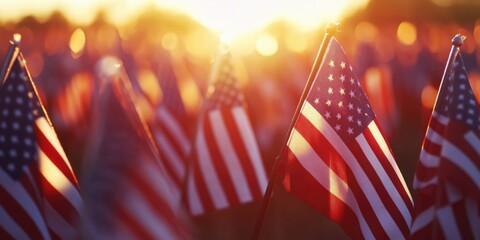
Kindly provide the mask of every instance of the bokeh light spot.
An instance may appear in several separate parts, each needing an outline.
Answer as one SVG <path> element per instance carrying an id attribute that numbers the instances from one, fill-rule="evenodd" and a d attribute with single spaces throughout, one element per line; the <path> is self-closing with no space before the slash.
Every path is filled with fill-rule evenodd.
<path id="1" fill-rule="evenodd" d="M 405 45 L 410 45 L 414 44 L 417 38 L 417 31 L 415 25 L 409 22 L 403 22 L 401 23 L 400 23 L 397 29 L 397 37 L 399 41 L 400 42 Z"/>
<path id="2" fill-rule="evenodd" d="M 73 56 L 76 57 L 80 55 L 83 50 L 85 46 L 86 40 L 85 34 L 82 29 L 78 28 L 71 34 L 71 35 L 69 43 L 70 49 L 72 53 Z"/>
<path id="3" fill-rule="evenodd" d="M 278 42 L 276 38 L 270 34 L 262 34 L 257 40 L 256 45 L 256 49 L 258 53 L 264 56 L 271 56 L 275 54 L 278 50 Z"/>

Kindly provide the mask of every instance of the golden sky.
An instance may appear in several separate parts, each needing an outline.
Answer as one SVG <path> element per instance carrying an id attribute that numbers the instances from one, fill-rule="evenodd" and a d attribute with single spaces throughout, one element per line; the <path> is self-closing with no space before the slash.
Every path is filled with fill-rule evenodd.
<path id="1" fill-rule="evenodd" d="M 93 0 L 0 0 L 0 21 L 14 21 L 28 15 L 33 15 L 40 20 L 45 19 L 55 10 L 61 11 L 71 21 L 76 24 L 85 25 L 93 21 L 97 13 L 102 10 L 106 12 L 108 19 L 119 26 L 126 23 L 143 12 L 146 8 L 155 7 L 170 9 L 190 16 L 209 28 L 215 31 L 235 35 L 239 33 L 257 30 L 278 19 L 284 19 L 304 30 L 314 29 L 326 21 L 339 20 L 344 15 L 358 9 L 366 4 L 369 0 L 243 0 L 239 1 L 223 0 Z M 229 31 L 235 28 L 235 32 Z"/>

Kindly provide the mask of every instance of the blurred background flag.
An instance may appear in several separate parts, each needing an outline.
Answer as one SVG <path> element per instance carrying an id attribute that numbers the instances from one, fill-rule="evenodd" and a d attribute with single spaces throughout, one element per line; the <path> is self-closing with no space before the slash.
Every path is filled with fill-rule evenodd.
<path id="1" fill-rule="evenodd" d="M 479 210 L 480 194 L 480 109 L 468 80 L 466 69 L 459 51 L 459 46 L 454 46 L 453 53 L 446 67 L 444 78 L 441 84 L 434 109 L 426 132 L 414 181 L 414 187 L 417 192 L 415 203 L 414 219 L 412 223 L 412 235 L 414 239 L 480 239 L 480 214 Z"/>
<path id="2" fill-rule="evenodd" d="M 155 112 L 154 121 L 149 124 L 151 130 L 165 166 L 167 177 L 173 185 L 172 190 L 179 200 L 180 194 L 185 178 L 187 159 L 191 149 L 191 143 L 187 134 L 189 133 L 188 128 L 187 115 L 185 109 L 179 90 L 176 77 L 170 57 L 166 52 L 160 55 L 157 66 L 155 66 L 162 92 L 162 98 L 159 104 L 154 104 Z"/>
<path id="3" fill-rule="evenodd" d="M 200 215 L 210 211 L 223 209 L 250 202 L 263 196 L 267 182 L 266 174 L 254 134 L 247 114 L 243 96 L 235 76 L 230 52 L 226 51 L 221 53 L 212 72 L 213 80 L 208 90 L 207 98 L 200 116 L 195 142 L 193 148 L 193 160 L 188 177 L 186 193 L 187 205 L 192 215 Z"/>
<path id="4" fill-rule="evenodd" d="M 283 183 L 286 190 L 304 201 L 339 224 L 348 235 L 355 239 L 404 239 L 409 237 L 412 205 L 410 194 L 389 147 L 380 129 L 374 113 L 342 48 L 336 40 L 332 37 L 327 47 L 325 55 L 291 133 L 285 153 L 286 161 Z"/>
<path id="5" fill-rule="evenodd" d="M 77 227 L 82 200 L 75 175 L 36 92 L 34 84 L 26 67 L 24 59 L 17 49 L 12 59 L 6 59 L 7 63 L 13 63 L 6 73 L 4 82 L 0 89 L 0 196 L 0 239 L 73 239 L 78 238 L 79 232 Z"/>
<path id="6" fill-rule="evenodd" d="M 99 88 L 104 90 L 100 93 L 92 137 L 92 145 L 89 151 L 84 177 L 86 214 L 85 237 L 91 239 L 182 239 L 189 238 L 189 228 L 180 210 L 180 202 L 176 200 L 172 194 L 170 182 L 166 178 L 160 162 L 156 161 L 155 152 L 148 148 L 149 144 L 142 129 L 144 127 L 143 116 L 138 111 L 133 93 L 133 89 L 124 71 L 114 69 L 110 75 L 102 77 L 106 85 Z M 112 68 L 118 60 L 111 58 L 103 58 L 108 68 Z"/>

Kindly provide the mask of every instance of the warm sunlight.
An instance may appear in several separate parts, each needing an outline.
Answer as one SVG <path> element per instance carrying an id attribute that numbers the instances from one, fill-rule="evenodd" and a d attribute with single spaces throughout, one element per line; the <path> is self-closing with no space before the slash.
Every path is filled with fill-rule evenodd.
<path id="1" fill-rule="evenodd" d="M 313 0 L 296 1 L 292 0 L 279 1 L 269 0 L 255 0 L 233 1 L 211 0 L 200 1 L 186 0 L 129 0 L 117 2 L 112 0 L 103 1 L 87 0 L 74 0 L 70 1 L 52 0 L 41 0 L 35 1 L 20 0 L 4 2 L 0 11 L 0 21 L 17 20 L 26 15 L 31 14 L 40 20 L 46 19 L 54 11 L 60 11 L 72 22 L 83 25 L 91 23 L 98 12 L 103 12 L 109 21 L 117 25 L 122 25 L 133 19 L 146 9 L 157 6 L 164 9 L 169 9 L 175 12 L 186 14 L 190 16 L 212 30 L 221 33 L 228 33 L 234 35 L 260 30 L 275 20 L 284 19 L 303 30 L 313 30 L 327 21 L 338 21 L 344 16 L 366 5 L 369 0 L 361 0 L 357 1 L 349 0 L 328 1 L 324 0 L 317 1 Z"/>
<path id="2" fill-rule="evenodd" d="M 314 29 L 326 21 L 337 21 L 344 15 L 356 10 L 366 4 L 368 0 L 353 1 L 349 0 L 329 1 L 323 0 L 319 1 L 309 0 L 301 1 L 287 0 L 283 1 L 265 0 L 260 1 L 256 0 L 249 0 L 234 2 L 226 2 L 221 0 L 193 1 L 185 0 L 173 5 L 169 0 L 157 0 L 158 5 L 163 6 L 169 6 L 175 9 L 186 12 L 210 29 L 220 32 L 228 32 L 229 34 L 236 35 L 261 29 L 275 20 L 284 19 L 292 23 L 303 30 L 310 30 Z"/>

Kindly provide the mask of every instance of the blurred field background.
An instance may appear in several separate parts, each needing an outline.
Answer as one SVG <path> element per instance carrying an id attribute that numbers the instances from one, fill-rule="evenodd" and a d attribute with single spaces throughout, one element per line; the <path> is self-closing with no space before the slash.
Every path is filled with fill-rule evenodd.
<path id="1" fill-rule="evenodd" d="M 82 186 L 82 164 L 91 123 L 91 113 L 96 106 L 93 94 L 98 72 L 98 61 L 105 56 L 116 56 L 123 60 L 130 78 L 136 81 L 153 101 L 161 101 L 162 94 L 157 81 L 160 76 L 154 71 L 161 55 L 168 51 L 171 56 L 186 109 L 193 125 L 205 94 L 211 67 L 222 37 L 230 43 L 238 77 L 247 100 L 248 110 L 266 167 L 269 171 L 282 146 L 290 121 L 323 37 L 325 24 L 331 21 L 339 21 L 341 31 L 336 36 L 346 51 L 386 134 L 407 184 L 411 188 L 422 140 L 435 99 L 453 36 L 459 32 L 467 37 L 461 51 L 477 101 L 480 95 L 480 2 L 473 0 L 422 0 L 390 1 L 384 0 L 346 1 L 238 1 L 133 1 L 25 1 L 0 1 L 0 56 L 4 56 L 13 33 L 20 33 L 22 37 L 21 50 L 58 135 Z M 261 236 L 265 239 L 331 239 L 346 238 L 340 228 L 277 186 Z M 192 220 L 201 239 L 249 239 L 260 203 L 255 203 L 206 215 Z"/>

